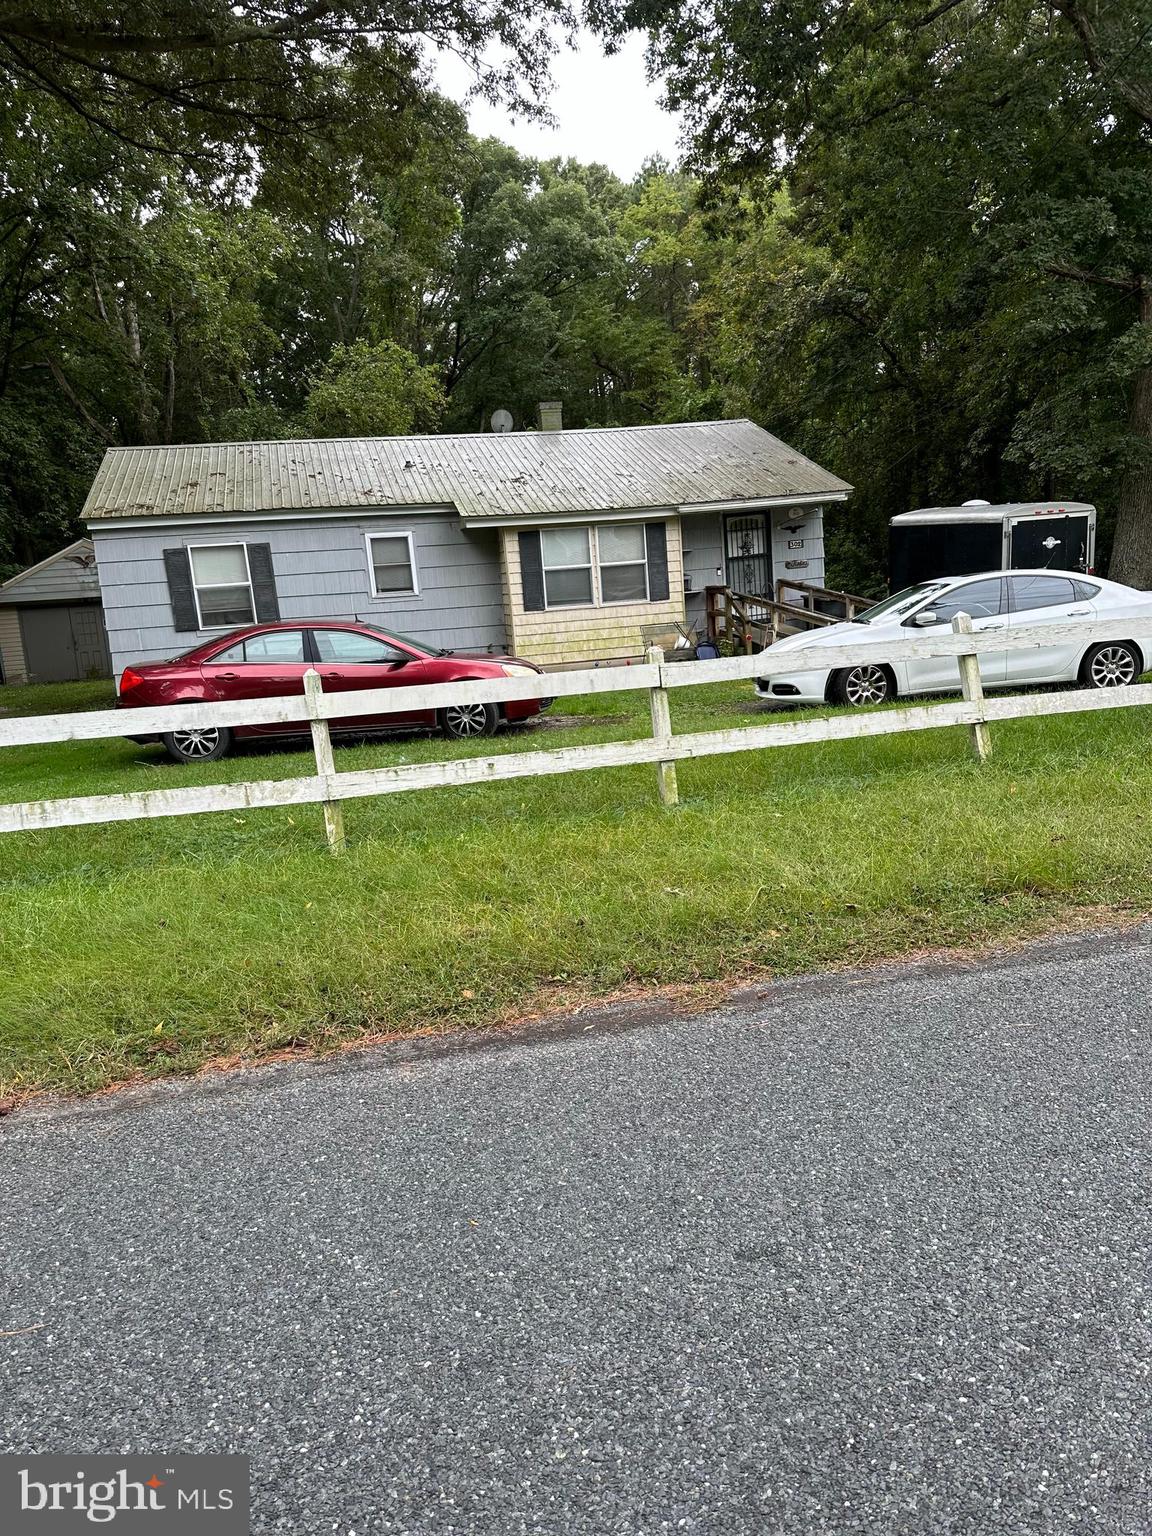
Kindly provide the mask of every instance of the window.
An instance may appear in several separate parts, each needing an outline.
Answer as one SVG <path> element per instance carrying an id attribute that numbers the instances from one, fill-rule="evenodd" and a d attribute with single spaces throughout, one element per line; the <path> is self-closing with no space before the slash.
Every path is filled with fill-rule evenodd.
<path id="1" fill-rule="evenodd" d="M 228 627 L 255 622 L 256 615 L 246 546 L 242 544 L 189 547 L 192 580 L 200 628 Z"/>
<path id="2" fill-rule="evenodd" d="M 635 601 L 647 601 L 648 585 L 645 532 L 642 524 L 600 526 L 596 531 L 601 597 L 604 603 Z"/>
<path id="3" fill-rule="evenodd" d="M 366 535 L 373 594 L 378 597 L 418 593 L 415 567 L 412 534 Z"/>
<path id="4" fill-rule="evenodd" d="M 1100 592 L 1099 586 L 1083 581 L 1073 581 L 1076 601 L 1089 601 L 1095 598 Z"/>
<path id="5" fill-rule="evenodd" d="M 345 630 L 318 630 L 312 631 L 318 657 L 321 662 L 343 664 L 385 665 L 398 661 L 405 661 L 413 659 L 408 653 L 390 644 L 383 639 L 359 631 Z"/>
<path id="6" fill-rule="evenodd" d="M 544 571 L 545 598 L 547 607 L 593 604 L 592 567 L 589 529 L 565 527 L 541 531 L 541 554 Z"/>
<path id="7" fill-rule="evenodd" d="M 304 634 L 299 630 L 284 630 L 252 636 L 212 656 L 209 665 L 230 665 L 259 663 L 270 664 L 301 664 L 305 663 Z"/>
<path id="8" fill-rule="evenodd" d="M 1018 576 L 1010 578 L 1012 597 L 1012 610 L 1016 612 L 1061 605 L 1066 606 L 1076 601 L 1075 584 L 1068 578 L 1044 575 Z"/>
<path id="9" fill-rule="evenodd" d="M 550 607 L 648 601 L 649 589 L 645 528 L 642 523 L 542 530 L 540 535 L 546 606 Z"/>
<path id="10" fill-rule="evenodd" d="M 994 616 L 1003 612 L 1003 581 L 999 577 L 966 584 L 943 593 L 926 605 L 926 609 L 936 612 L 938 622 L 950 624 L 957 613 L 966 612 L 973 620 Z"/>

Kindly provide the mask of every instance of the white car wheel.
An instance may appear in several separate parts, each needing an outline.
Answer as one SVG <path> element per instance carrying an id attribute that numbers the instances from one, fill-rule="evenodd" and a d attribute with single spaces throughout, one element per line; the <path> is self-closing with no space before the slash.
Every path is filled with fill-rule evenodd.
<path id="1" fill-rule="evenodd" d="M 1081 677 L 1085 686 L 1096 689 L 1110 688 L 1130 685 L 1136 681 L 1141 672 L 1141 659 L 1133 646 L 1125 642 L 1114 642 L 1093 647 L 1085 656 L 1081 669 Z"/>
<path id="2" fill-rule="evenodd" d="M 882 666 L 871 664 L 860 664 L 854 667 L 837 672 L 832 680 L 831 697 L 838 702 L 853 707 L 860 707 L 883 703 L 894 696 L 895 692 L 890 675 Z"/>

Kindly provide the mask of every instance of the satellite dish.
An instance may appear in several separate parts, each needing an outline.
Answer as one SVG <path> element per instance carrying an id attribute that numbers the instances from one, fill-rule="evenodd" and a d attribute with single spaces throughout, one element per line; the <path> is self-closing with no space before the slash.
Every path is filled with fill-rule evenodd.
<path id="1" fill-rule="evenodd" d="M 490 421 L 491 428 L 494 433 L 505 434 L 512 431 L 514 423 L 511 413 L 505 409 L 498 409 L 492 415 Z"/>

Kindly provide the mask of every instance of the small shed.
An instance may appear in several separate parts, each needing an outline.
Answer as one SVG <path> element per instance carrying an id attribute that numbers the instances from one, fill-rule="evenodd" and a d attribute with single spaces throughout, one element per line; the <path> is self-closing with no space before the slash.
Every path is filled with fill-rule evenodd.
<path id="1" fill-rule="evenodd" d="M 111 675 L 111 661 L 92 540 L 83 538 L 0 584 L 0 673 L 5 684 L 72 681 Z"/>

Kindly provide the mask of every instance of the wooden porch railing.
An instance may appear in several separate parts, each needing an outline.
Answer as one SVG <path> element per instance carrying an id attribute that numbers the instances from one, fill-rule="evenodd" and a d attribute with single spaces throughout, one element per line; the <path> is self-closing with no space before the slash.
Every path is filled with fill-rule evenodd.
<path id="1" fill-rule="evenodd" d="M 736 652 L 751 654 L 772 644 L 784 635 L 853 618 L 877 600 L 794 581 L 779 580 L 774 595 L 741 593 L 725 586 L 710 586 L 705 589 L 707 637 L 717 644 L 727 644 Z"/>

